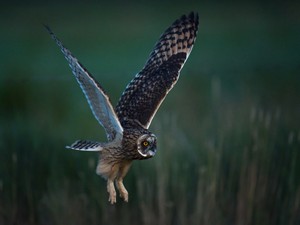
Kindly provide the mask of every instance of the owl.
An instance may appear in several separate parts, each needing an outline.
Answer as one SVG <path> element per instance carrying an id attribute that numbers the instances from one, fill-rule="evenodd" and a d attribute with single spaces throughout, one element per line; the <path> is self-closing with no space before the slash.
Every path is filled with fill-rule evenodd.
<path id="1" fill-rule="evenodd" d="M 189 15 L 183 15 L 178 19 L 162 34 L 141 71 L 137 73 L 125 89 L 114 109 L 107 94 L 102 87 L 91 74 L 73 55 L 62 43 L 51 30 L 49 27 L 45 26 L 51 36 L 59 47 L 67 61 L 88 102 L 93 114 L 96 119 L 105 130 L 108 142 L 100 142 L 84 140 L 78 140 L 66 148 L 75 150 L 86 151 L 93 151 L 99 153 L 99 159 L 96 170 L 96 173 L 107 180 L 107 189 L 109 196 L 109 202 L 112 204 L 116 203 L 116 195 L 115 184 L 117 188 L 120 196 L 124 201 L 128 202 L 128 193 L 123 183 L 123 180 L 132 164 L 133 160 L 142 160 L 151 158 L 156 154 L 157 148 L 157 139 L 155 135 L 148 130 L 152 120 L 163 100 L 176 83 L 179 77 L 182 68 L 190 54 L 196 39 L 198 28 L 198 15 L 192 11 Z"/>

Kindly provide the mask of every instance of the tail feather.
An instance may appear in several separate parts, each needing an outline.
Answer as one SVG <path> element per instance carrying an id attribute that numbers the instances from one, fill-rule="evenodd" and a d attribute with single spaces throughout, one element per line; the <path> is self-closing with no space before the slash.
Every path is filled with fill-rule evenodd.
<path id="1" fill-rule="evenodd" d="M 66 147 L 66 148 L 75 150 L 84 151 L 101 151 L 103 148 L 103 144 L 99 142 L 84 140 L 77 140 L 77 141 L 72 144 L 73 145 L 67 146 Z"/>

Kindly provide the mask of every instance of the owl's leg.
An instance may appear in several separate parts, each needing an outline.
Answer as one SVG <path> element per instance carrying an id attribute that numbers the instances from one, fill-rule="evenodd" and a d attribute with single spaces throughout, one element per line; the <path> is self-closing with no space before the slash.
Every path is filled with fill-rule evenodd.
<path id="1" fill-rule="evenodd" d="M 107 180 L 107 190 L 109 194 L 109 199 L 108 201 L 112 204 L 116 203 L 116 193 L 114 185 L 114 180 L 115 180 L 118 173 L 118 166 L 114 165 L 111 170 L 111 172 Z"/>
<path id="2" fill-rule="evenodd" d="M 120 167 L 120 169 L 118 175 L 116 179 L 116 184 L 120 194 L 120 197 L 124 199 L 125 202 L 128 202 L 128 193 L 123 183 L 123 179 L 126 175 L 130 167 L 132 162 L 130 161 L 125 163 Z"/>
<path id="3" fill-rule="evenodd" d="M 113 180 L 109 179 L 107 181 L 107 190 L 109 194 L 109 199 L 108 201 L 112 204 L 116 203 L 116 193 L 114 185 Z"/>

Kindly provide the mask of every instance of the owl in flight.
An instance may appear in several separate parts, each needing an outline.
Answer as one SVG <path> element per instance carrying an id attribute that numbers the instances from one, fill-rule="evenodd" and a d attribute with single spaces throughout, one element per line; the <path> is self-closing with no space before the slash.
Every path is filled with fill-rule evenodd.
<path id="1" fill-rule="evenodd" d="M 114 109 L 108 96 L 102 87 L 80 62 L 73 55 L 46 25 L 46 28 L 61 50 L 68 63 L 88 102 L 94 116 L 106 131 L 108 142 L 99 142 L 83 140 L 78 140 L 71 145 L 66 147 L 74 150 L 100 152 L 99 161 L 96 169 L 96 173 L 107 179 L 107 190 L 109 194 L 109 202 L 112 204 L 116 203 L 116 193 L 114 183 L 115 183 L 121 198 L 128 202 L 128 193 L 123 183 L 123 179 L 126 175 L 131 165 L 133 160 L 149 159 L 155 155 L 157 148 L 157 139 L 155 135 L 148 130 L 152 120 L 156 112 L 166 96 L 178 80 L 180 72 L 190 53 L 195 42 L 198 28 L 198 15 L 192 12 L 188 15 L 183 15 L 178 19 L 161 35 L 143 69 L 135 75 L 132 81 L 128 84 L 117 105 Z"/>

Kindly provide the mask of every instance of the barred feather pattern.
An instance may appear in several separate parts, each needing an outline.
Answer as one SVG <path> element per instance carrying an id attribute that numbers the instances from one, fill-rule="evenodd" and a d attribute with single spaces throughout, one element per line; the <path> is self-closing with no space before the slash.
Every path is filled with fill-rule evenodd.
<path id="1" fill-rule="evenodd" d="M 78 140 L 71 145 L 65 147 L 67 148 L 75 150 L 86 151 L 101 151 L 103 148 L 103 144 L 99 142 L 84 140 Z"/>
<path id="2" fill-rule="evenodd" d="M 197 36 L 198 24 L 198 15 L 192 12 L 188 16 L 184 15 L 173 23 L 161 36 L 150 55 L 144 67 L 127 86 L 120 99 L 116 107 L 116 113 L 123 127 L 126 123 L 127 120 L 137 120 L 143 127 L 147 129 L 160 105 L 168 93 L 173 87 L 178 80 L 180 72 L 192 49 Z"/>

